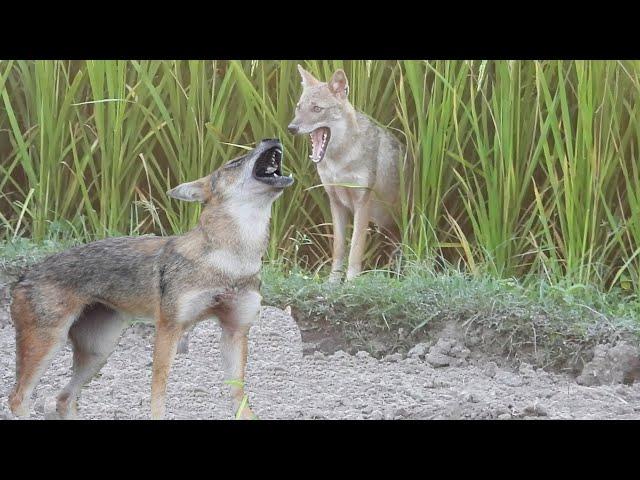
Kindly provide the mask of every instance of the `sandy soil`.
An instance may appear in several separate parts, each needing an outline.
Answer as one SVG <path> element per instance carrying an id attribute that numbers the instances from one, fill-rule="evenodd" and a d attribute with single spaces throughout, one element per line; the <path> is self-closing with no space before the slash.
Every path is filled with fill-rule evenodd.
<path id="1" fill-rule="evenodd" d="M 516 370 L 508 370 L 489 361 L 467 359 L 465 349 L 453 340 L 443 339 L 437 344 L 442 351 L 414 351 L 413 356 L 405 358 L 395 355 L 379 360 L 362 351 L 352 356 L 340 351 L 328 356 L 318 352 L 304 357 L 300 332 L 293 318 L 277 308 L 264 307 L 259 323 L 253 327 L 250 336 L 250 350 L 246 383 L 251 406 L 261 419 L 500 419 L 523 418 L 552 419 L 640 419 L 640 384 L 627 385 L 583 386 L 567 375 L 549 373 L 523 364 Z M 79 405 L 80 419 L 148 419 L 149 413 L 153 327 L 137 325 L 125 331 L 118 347 L 100 373 L 84 389 Z M 168 385 L 167 417 L 171 419 L 232 419 L 233 413 L 223 385 L 218 346 L 220 330 L 214 322 L 202 322 L 191 332 L 189 352 L 176 357 Z M 71 374 L 71 349 L 68 344 L 54 359 L 35 391 L 31 418 L 44 418 L 53 397 L 65 384 Z M 7 396 L 14 382 L 14 331 L 4 304 L 0 309 L 0 419 L 13 418 L 7 406 Z M 440 362 L 442 356 L 448 356 L 449 360 Z M 442 362 L 450 365 L 437 367 Z"/>

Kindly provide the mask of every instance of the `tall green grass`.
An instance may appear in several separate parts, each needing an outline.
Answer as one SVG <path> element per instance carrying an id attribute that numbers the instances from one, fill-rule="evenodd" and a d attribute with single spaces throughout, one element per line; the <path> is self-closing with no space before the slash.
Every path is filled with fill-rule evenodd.
<path id="1" fill-rule="evenodd" d="M 324 80 L 339 66 L 348 73 L 351 103 L 391 130 L 407 147 L 407 161 L 414 165 L 402 189 L 401 224 L 406 255 L 458 264 L 473 274 L 525 278 L 638 292 L 640 285 L 640 61 L 475 61 L 301 61 L 305 68 Z M 286 149 L 285 166 L 298 180 L 274 206 L 269 256 L 314 270 L 329 262 L 331 220 L 326 196 L 308 156 L 307 138 L 290 136 L 286 130 L 301 89 L 295 61 L 0 61 L 0 240 L 28 236 L 40 241 L 52 235 L 90 240 L 116 234 L 179 233 L 195 225 L 199 206 L 168 200 L 164 191 L 178 183 L 203 176 L 265 137 L 281 137 Z"/>

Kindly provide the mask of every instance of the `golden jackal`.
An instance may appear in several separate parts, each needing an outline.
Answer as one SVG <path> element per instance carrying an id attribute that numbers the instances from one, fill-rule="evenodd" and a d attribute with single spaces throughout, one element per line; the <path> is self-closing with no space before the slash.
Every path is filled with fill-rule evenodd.
<path id="1" fill-rule="evenodd" d="M 222 327 L 221 348 L 225 378 L 229 381 L 234 410 L 245 404 L 243 383 L 247 353 L 247 333 L 259 314 L 261 301 L 260 286 L 261 259 L 268 241 L 271 204 L 294 179 L 281 174 L 282 146 L 278 140 L 263 140 L 254 150 L 198 180 L 180 185 L 167 193 L 176 199 L 204 202 L 198 226 L 182 236 L 166 237 L 131 237 L 111 238 L 76 247 L 49 257 L 29 270 L 13 288 L 11 312 L 16 331 L 16 385 L 8 400 L 15 415 L 28 415 L 30 395 L 55 353 L 69 337 L 73 346 L 73 376 L 57 397 L 56 412 L 62 419 L 76 415 L 79 391 L 101 368 L 115 347 L 122 332 L 132 317 L 154 319 L 156 330 L 152 375 L 151 418 L 159 419 L 164 417 L 167 379 L 180 336 L 196 322 L 216 316 Z M 243 418 L 252 418 L 253 414 L 248 406 L 238 413 Z"/>

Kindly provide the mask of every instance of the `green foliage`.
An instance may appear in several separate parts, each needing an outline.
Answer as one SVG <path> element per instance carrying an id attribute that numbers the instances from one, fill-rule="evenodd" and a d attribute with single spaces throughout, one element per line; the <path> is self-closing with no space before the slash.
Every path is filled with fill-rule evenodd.
<path id="1" fill-rule="evenodd" d="M 514 279 L 499 279 L 487 274 L 470 275 L 449 266 L 436 272 L 425 263 L 410 263 L 401 276 L 379 271 L 371 272 L 350 282 L 336 285 L 326 283 L 325 278 L 296 268 L 285 273 L 282 265 L 270 264 L 264 266 L 262 292 L 265 304 L 285 308 L 288 304 L 308 326 L 327 324 L 344 333 L 352 345 L 366 349 L 372 340 L 386 336 L 385 344 L 407 349 L 425 336 L 435 333 L 449 322 L 462 332 L 484 337 L 482 348 L 510 355 L 531 352 L 533 361 L 541 366 L 573 364 L 582 355 L 597 344 L 623 337 L 637 344 L 640 339 L 640 301 L 611 292 L 605 294 L 592 287 L 577 285 L 551 285 L 542 280 L 526 286 Z M 405 338 L 398 337 L 403 329 Z"/>
<path id="2" fill-rule="evenodd" d="M 637 294 L 640 284 L 640 61 L 300 61 L 310 72 L 325 80 L 338 66 L 347 72 L 352 104 L 392 130 L 408 146 L 407 162 L 415 164 L 408 182 L 402 186 L 401 222 L 405 255 L 423 260 L 437 258 L 461 266 L 474 276 L 486 272 L 499 279 L 515 276 L 529 282 L 586 284 Z M 331 228 L 328 201 L 308 156 L 308 139 L 289 135 L 286 130 L 301 88 L 295 61 L 0 61 L 0 239 L 10 240 L 25 236 L 41 241 L 50 237 L 90 240 L 116 234 L 180 233 L 194 226 L 200 207 L 170 200 L 164 192 L 176 184 L 201 177 L 265 137 L 280 137 L 285 145 L 285 169 L 292 172 L 297 181 L 274 206 L 269 257 L 317 271 L 329 262 Z M 369 249 L 371 266 L 375 249 Z"/>

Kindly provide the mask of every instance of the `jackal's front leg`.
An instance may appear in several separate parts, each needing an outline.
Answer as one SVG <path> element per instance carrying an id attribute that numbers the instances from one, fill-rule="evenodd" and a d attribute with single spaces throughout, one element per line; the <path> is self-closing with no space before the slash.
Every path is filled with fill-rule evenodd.
<path id="1" fill-rule="evenodd" d="M 329 191 L 330 204 L 333 228 L 332 263 L 329 282 L 339 282 L 344 271 L 343 267 L 345 255 L 346 237 L 346 230 L 348 219 L 348 213 L 346 208 L 335 198 L 335 193 Z"/>
<path id="2" fill-rule="evenodd" d="M 356 206 L 354 214 L 353 232 L 349 257 L 349 264 L 347 272 L 346 279 L 350 280 L 360 274 L 362 269 L 362 261 L 367 239 L 367 231 L 370 218 L 370 204 L 367 196 L 360 205 Z"/>
<path id="3" fill-rule="evenodd" d="M 223 324 L 223 329 L 221 339 L 221 349 L 225 383 L 229 386 L 230 390 L 234 414 L 237 419 L 253 419 L 255 416 L 249 406 L 247 397 L 244 390 L 244 382 L 248 348 L 248 340 L 247 336 L 250 325 L 235 326 Z"/>
<path id="4" fill-rule="evenodd" d="M 165 402 L 167 382 L 171 366 L 175 356 L 178 342 L 182 336 L 183 330 L 179 325 L 172 324 L 161 320 L 157 323 L 154 352 L 151 396 L 151 413 L 152 419 L 163 419 L 165 414 Z"/>

